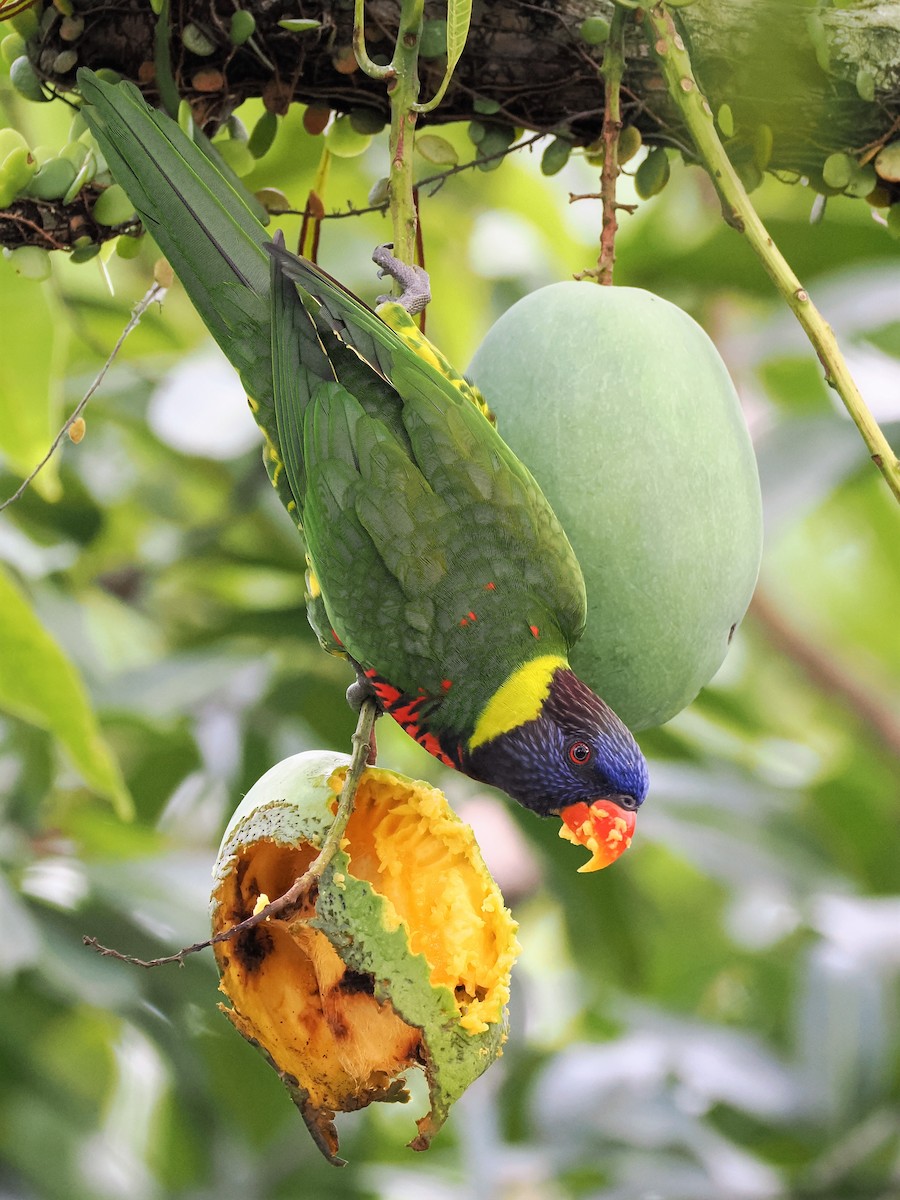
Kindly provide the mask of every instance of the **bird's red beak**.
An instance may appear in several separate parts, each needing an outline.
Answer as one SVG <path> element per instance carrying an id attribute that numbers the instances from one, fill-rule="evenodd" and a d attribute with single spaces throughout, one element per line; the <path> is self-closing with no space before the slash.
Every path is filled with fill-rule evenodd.
<path id="1" fill-rule="evenodd" d="M 630 845 L 636 822 L 636 812 L 622 809 L 611 800 L 601 799 L 590 804 L 580 802 L 561 810 L 560 815 L 563 823 L 558 836 L 575 844 L 585 846 L 591 853 L 592 857 L 578 869 L 579 873 L 598 871 L 616 861 Z"/>

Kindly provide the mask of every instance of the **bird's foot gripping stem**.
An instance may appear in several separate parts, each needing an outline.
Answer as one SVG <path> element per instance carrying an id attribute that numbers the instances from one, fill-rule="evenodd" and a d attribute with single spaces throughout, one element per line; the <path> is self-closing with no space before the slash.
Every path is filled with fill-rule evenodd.
<path id="1" fill-rule="evenodd" d="M 358 664 L 353 663 L 358 678 L 347 688 L 346 699 L 351 708 L 358 714 L 366 700 L 373 700 L 376 706 L 375 713 L 376 719 L 383 715 L 384 709 L 382 703 L 369 679 L 365 675 Z M 372 766 L 376 765 L 377 759 L 377 744 L 374 723 L 369 740 L 369 749 L 367 765 Z"/>
<path id="2" fill-rule="evenodd" d="M 389 276 L 398 282 L 403 290 L 401 296 L 382 295 L 377 298 L 377 304 L 392 301 L 399 304 L 411 315 L 420 314 L 431 300 L 430 283 L 428 273 L 420 266 L 404 263 L 392 254 L 393 244 L 386 244 L 376 248 L 372 255 L 372 260 L 380 267 L 379 278 Z"/>

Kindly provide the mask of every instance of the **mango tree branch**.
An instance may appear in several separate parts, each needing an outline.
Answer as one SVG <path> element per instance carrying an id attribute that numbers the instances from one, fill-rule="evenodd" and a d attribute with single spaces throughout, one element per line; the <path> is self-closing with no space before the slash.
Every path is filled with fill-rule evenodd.
<path id="1" fill-rule="evenodd" d="M 172 963 L 183 965 L 186 957 L 233 938 L 271 919 L 286 919 L 297 908 L 328 867 L 339 849 L 353 808 L 360 779 L 370 759 L 374 723 L 378 715 L 377 701 L 368 697 L 361 705 L 356 729 L 352 737 L 353 750 L 333 821 L 315 858 L 305 872 L 295 880 L 285 893 L 260 908 L 249 917 L 208 939 L 185 947 L 173 954 L 150 960 L 144 960 L 102 945 L 93 937 L 83 936 L 83 944 L 101 955 L 147 969 Z"/>
<path id="2" fill-rule="evenodd" d="M 660 65 L 670 96 L 678 106 L 698 153 L 720 196 L 725 220 L 744 234 L 777 288 L 797 318 L 815 349 L 824 368 L 827 382 L 837 391 L 869 450 L 871 458 L 883 475 L 895 498 L 900 502 L 900 463 L 867 406 L 850 373 L 832 330 L 771 238 L 755 210 L 717 135 L 710 106 L 697 85 L 685 45 L 664 3 L 645 10 L 644 18 L 649 40 Z"/>

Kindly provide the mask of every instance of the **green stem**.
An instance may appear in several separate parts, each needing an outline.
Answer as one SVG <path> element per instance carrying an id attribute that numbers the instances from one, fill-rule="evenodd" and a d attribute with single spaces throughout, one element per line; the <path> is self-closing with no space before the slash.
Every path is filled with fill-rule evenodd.
<path id="1" fill-rule="evenodd" d="M 837 391 L 894 496 L 900 503 L 900 463 L 867 406 L 850 373 L 832 330 L 771 238 L 755 210 L 717 135 L 710 106 L 698 87 L 684 43 L 663 3 L 643 11 L 649 40 L 659 61 L 670 95 L 679 108 L 699 154 L 720 196 L 725 220 L 744 234 L 777 288 L 801 324 L 825 369 L 827 382 Z"/>
<path id="2" fill-rule="evenodd" d="M 354 0 L 354 14 L 353 47 L 355 56 L 359 65 L 363 72 L 373 79 L 388 80 L 392 78 L 392 69 L 390 65 L 385 66 L 376 64 L 368 55 L 365 42 L 364 12 L 365 4 L 364 0 Z"/>
<path id="3" fill-rule="evenodd" d="M 333 821 L 316 857 L 302 877 L 296 881 L 285 897 L 297 890 L 297 897 L 304 895 L 313 881 L 321 877 L 339 849 L 352 813 L 359 782 L 368 764 L 371 744 L 371 736 L 378 713 L 377 702 L 373 699 L 365 699 L 360 708 L 358 722 L 352 738 L 352 754 Z"/>
<path id="4" fill-rule="evenodd" d="M 390 202 L 393 230 L 393 254 L 402 261 L 411 264 L 415 261 L 417 220 L 413 191 L 413 156 L 416 120 L 415 106 L 419 92 L 418 59 L 424 4 L 424 0 L 403 0 L 399 30 L 392 63 L 394 77 L 388 87 L 391 105 L 390 150 Z M 395 295 L 403 289 L 396 280 L 394 285 Z"/>
<path id="5" fill-rule="evenodd" d="M 387 81 L 391 110 L 389 187 L 393 232 L 393 254 L 408 265 L 415 261 L 417 220 L 413 191 L 413 155 L 416 119 L 416 104 L 419 92 L 418 59 L 425 0 L 402 0 L 399 29 L 391 63 L 385 67 L 375 64 L 366 52 L 364 26 L 364 0 L 354 0 L 354 24 L 353 45 L 356 58 L 362 70 L 372 78 Z M 395 279 L 394 292 L 399 295 L 403 288 Z"/>

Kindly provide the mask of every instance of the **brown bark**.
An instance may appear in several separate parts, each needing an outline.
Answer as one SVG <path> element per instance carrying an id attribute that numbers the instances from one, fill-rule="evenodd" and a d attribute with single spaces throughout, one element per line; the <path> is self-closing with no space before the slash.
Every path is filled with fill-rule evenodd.
<path id="1" fill-rule="evenodd" d="M 700 83 L 715 112 L 727 103 L 736 127 L 727 149 L 735 163 L 758 175 L 759 164 L 792 178 L 820 178 L 823 160 L 836 150 L 861 154 L 896 136 L 900 122 L 900 0 L 846 0 L 837 7 L 812 6 L 803 0 L 699 0 L 677 11 Z M 258 22 L 254 39 L 238 48 L 229 42 L 229 24 L 238 0 L 172 0 L 169 60 L 180 94 L 192 102 L 196 118 L 211 133 L 248 97 L 262 96 L 268 108 L 282 113 L 293 100 L 346 112 L 365 108 L 389 117 L 385 87 L 356 70 L 351 48 L 352 6 L 347 0 L 267 0 L 246 6 Z M 469 41 L 445 101 L 425 122 L 480 121 L 563 135 L 583 146 L 599 139 L 603 123 L 602 47 L 589 47 L 578 34 L 585 15 L 611 15 L 611 0 L 476 0 Z M 76 66 L 108 67 L 137 82 L 151 101 L 157 101 L 154 39 L 156 18 L 147 0 L 75 1 L 75 16 L 85 23 L 77 40 L 62 40 L 63 20 L 55 7 L 46 8 L 40 37 L 29 45 L 29 54 L 47 84 L 63 93 L 74 88 Z M 646 142 L 672 146 L 691 156 L 687 138 L 663 86 L 636 12 L 626 29 L 626 67 L 622 91 L 622 124 L 636 124 Z M 391 55 L 398 0 L 368 0 L 367 42 L 371 56 Z M 443 58 L 422 61 L 422 98 L 432 96 L 443 74 Z M 202 57 L 184 48 L 183 30 L 195 24 L 216 48 Z M 320 20 L 321 29 L 297 35 L 277 26 L 280 19 L 299 16 Z M 61 51 L 75 49 L 79 60 L 62 75 L 53 73 Z M 446 5 L 428 2 L 426 19 L 446 17 Z M 496 115 L 478 115 L 478 99 L 499 103 Z M 772 148 L 767 163 L 760 163 L 760 145 Z M 65 225 L 65 214 L 55 216 L 56 226 Z"/>

